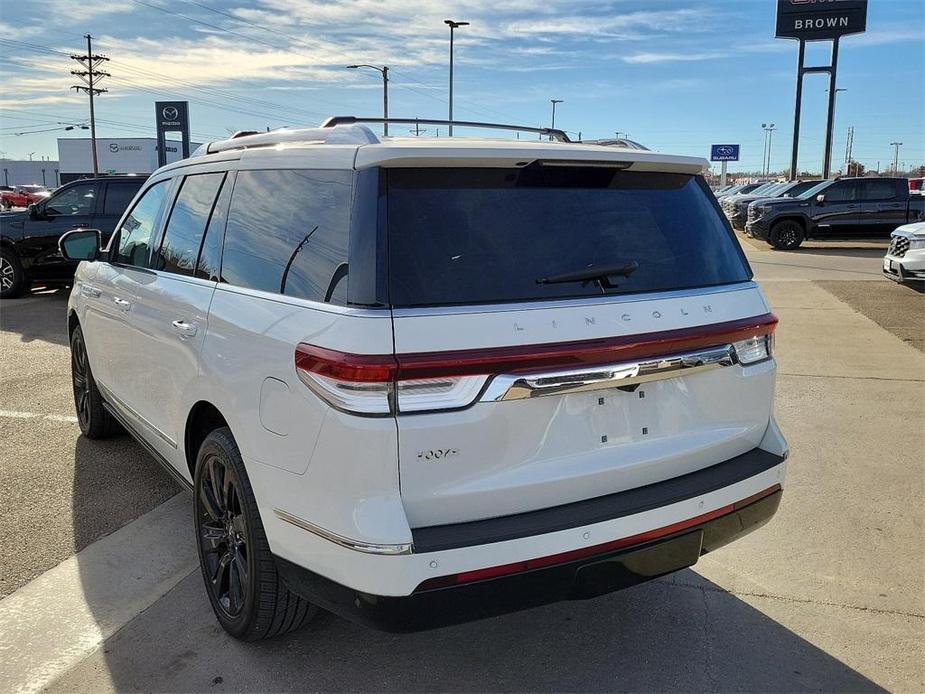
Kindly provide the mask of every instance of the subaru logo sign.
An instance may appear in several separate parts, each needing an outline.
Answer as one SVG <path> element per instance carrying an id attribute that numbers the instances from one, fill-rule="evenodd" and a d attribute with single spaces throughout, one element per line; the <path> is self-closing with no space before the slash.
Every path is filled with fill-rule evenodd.
<path id="1" fill-rule="evenodd" d="M 710 157 L 711 161 L 738 161 L 740 144 L 716 144 L 711 146 L 711 153 Z"/>
<path id="2" fill-rule="evenodd" d="M 171 121 L 175 121 L 178 117 L 179 113 L 177 108 L 172 106 L 168 106 L 163 109 L 162 113 L 164 120 Z"/>

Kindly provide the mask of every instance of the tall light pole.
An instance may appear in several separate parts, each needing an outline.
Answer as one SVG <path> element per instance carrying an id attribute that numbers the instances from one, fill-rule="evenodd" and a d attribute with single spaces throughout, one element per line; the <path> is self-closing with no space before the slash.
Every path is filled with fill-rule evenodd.
<path id="1" fill-rule="evenodd" d="M 761 126 L 765 132 L 765 141 L 764 154 L 762 168 L 762 173 L 765 175 L 769 174 L 771 153 L 771 141 L 773 132 L 776 128 L 774 123 L 767 124 L 763 122 Z"/>
<path id="2" fill-rule="evenodd" d="M 347 69 L 369 68 L 377 71 L 381 73 L 383 81 L 383 116 L 385 120 L 383 126 L 383 135 L 388 137 L 388 88 L 389 78 L 388 76 L 389 70 L 388 66 L 378 66 L 366 64 L 347 65 Z"/>
<path id="3" fill-rule="evenodd" d="M 890 144 L 894 147 L 894 151 L 893 172 L 895 176 L 898 167 L 899 153 L 899 147 L 904 144 L 901 142 L 892 142 Z"/>
<path id="4" fill-rule="evenodd" d="M 559 103 L 563 103 L 563 100 L 559 99 L 550 99 L 552 107 L 551 122 L 551 129 L 555 129 L 555 119 L 556 105 Z M 550 142 L 554 139 L 551 133 L 550 135 Z"/>
<path id="5" fill-rule="evenodd" d="M 847 91 L 847 88 L 835 88 L 835 98 L 833 99 L 832 122 L 832 127 L 834 132 L 835 124 L 835 115 L 837 108 L 837 98 L 839 93 L 842 92 Z M 831 162 L 831 151 L 829 151 L 829 159 Z M 834 146 L 834 141 L 829 144 Z M 824 91 L 828 94 L 828 88 Z"/>
<path id="6" fill-rule="evenodd" d="M 454 47 L 454 30 L 463 26 L 468 26 L 470 22 L 463 22 L 447 19 L 443 21 L 450 27 L 449 80 L 449 136 L 452 137 L 453 133 L 453 99 Z"/>

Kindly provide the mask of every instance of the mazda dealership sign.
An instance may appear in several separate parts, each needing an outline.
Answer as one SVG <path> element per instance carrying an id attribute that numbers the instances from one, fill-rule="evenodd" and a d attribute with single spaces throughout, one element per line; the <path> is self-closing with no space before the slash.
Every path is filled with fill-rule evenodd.
<path id="1" fill-rule="evenodd" d="M 776 36 L 780 38 L 793 38 L 807 41 L 833 39 L 848 34 L 861 33 L 866 30 L 867 8 L 868 0 L 778 0 Z"/>

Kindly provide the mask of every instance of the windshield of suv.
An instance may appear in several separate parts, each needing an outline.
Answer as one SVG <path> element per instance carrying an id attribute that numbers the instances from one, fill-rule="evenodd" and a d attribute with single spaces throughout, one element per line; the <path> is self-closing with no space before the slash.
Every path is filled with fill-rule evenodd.
<path id="1" fill-rule="evenodd" d="M 795 196 L 797 199 L 806 200 L 814 197 L 833 182 L 829 180 L 825 180 L 811 187 L 800 195 Z"/>
<path id="2" fill-rule="evenodd" d="M 384 169 L 387 178 L 390 294 L 392 306 L 403 307 L 526 301 L 693 288 L 747 281 L 752 274 L 703 180 L 692 175 L 621 171 L 613 168 L 532 165 L 523 169 Z M 564 275 L 593 275 L 596 268 L 609 269 L 606 279 L 549 280 Z"/>

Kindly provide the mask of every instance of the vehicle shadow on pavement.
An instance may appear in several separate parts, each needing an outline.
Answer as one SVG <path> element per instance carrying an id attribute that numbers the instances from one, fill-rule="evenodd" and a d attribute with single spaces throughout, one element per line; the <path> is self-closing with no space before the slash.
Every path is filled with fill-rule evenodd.
<path id="1" fill-rule="evenodd" d="M 73 530 L 74 552 L 79 551 L 93 542 L 111 533 L 169 499 L 180 491 L 180 487 L 150 456 L 139 444 L 125 433 L 110 439 L 93 441 L 81 436 L 76 439 L 74 453 L 73 510 Z"/>
<path id="2" fill-rule="evenodd" d="M 68 345 L 68 340 L 66 323 L 67 305 L 70 288 L 45 289 L 26 294 L 20 298 L 4 300 L 0 312 L 0 327 L 3 331 L 19 334 L 22 342 L 42 341 L 64 346 Z"/>
<path id="3" fill-rule="evenodd" d="M 554 691 L 583 692 L 636 691 L 885 691 L 881 687 L 748 604 L 690 571 L 587 602 L 562 603 L 499 618 L 416 634 L 388 634 L 370 630 L 325 613 L 299 631 L 267 642 L 241 643 L 229 638 L 215 622 L 197 570 L 105 643 L 105 647 L 55 684 L 54 691 L 90 691 L 103 680 L 117 691 L 171 692 L 176 691 L 344 691 L 424 692 L 431 691 Z"/>

